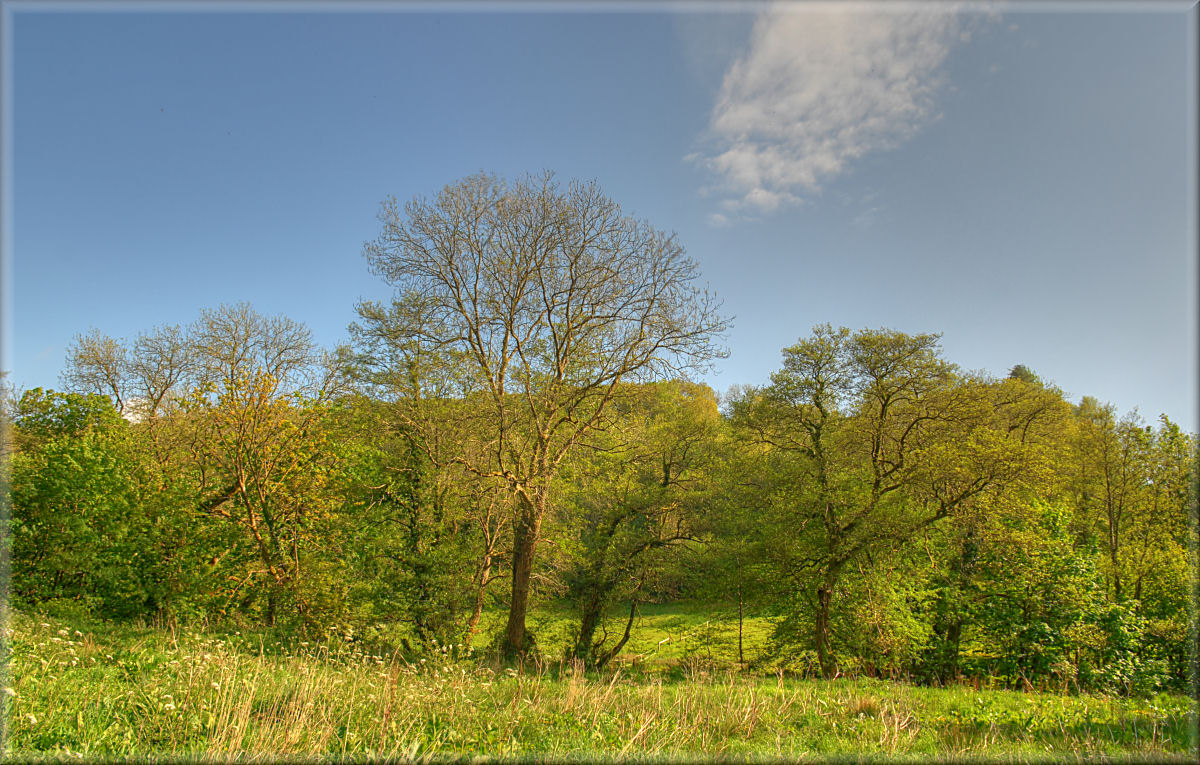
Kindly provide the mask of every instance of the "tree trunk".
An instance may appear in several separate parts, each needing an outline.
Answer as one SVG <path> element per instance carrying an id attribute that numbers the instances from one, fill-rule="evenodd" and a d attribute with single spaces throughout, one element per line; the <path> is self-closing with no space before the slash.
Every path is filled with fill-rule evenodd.
<path id="1" fill-rule="evenodd" d="M 1115 543 L 1111 550 L 1111 563 L 1113 570 L 1114 602 L 1118 603 L 1123 602 L 1122 593 L 1122 587 L 1118 549 Z"/>
<path id="2" fill-rule="evenodd" d="M 743 649 L 743 634 L 744 618 L 743 597 L 741 583 L 739 578 L 737 590 L 738 594 L 738 658 L 739 666 L 744 669 L 745 665 Z"/>
<path id="3" fill-rule="evenodd" d="M 589 664 L 590 656 L 596 630 L 599 625 L 603 610 L 602 600 L 594 589 L 592 594 L 588 599 L 582 610 L 579 634 L 573 652 L 573 657 Z"/>
<path id="4" fill-rule="evenodd" d="M 622 638 L 618 641 L 616 645 L 596 658 L 595 667 L 597 670 L 601 669 L 618 654 L 630 638 L 632 625 L 637 611 L 638 602 L 636 598 L 631 600 L 630 605 L 630 612 Z"/>
<path id="5" fill-rule="evenodd" d="M 509 618 L 506 626 L 502 650 L 505 658 L 523 657 L 529 650 L 526 622 L 533 560 L 540 530 L 541 507 L 528 507 L 521 508 L 520 515 L 515 521 L 513 530 L 512 587 Z M 544 506 L 544 499 L 540 498 L 538 504 Z"/>
<path id="6" fill-rule="evenodd" d="M 817 590 L 817 609 L 814 628 L 814 641 L 821 671 L 825 677 L 832 678 L 836 673 L 836 663 L 831 653 L 829 641 L 831 602 L 833 587 L 837 576 L 831 571 L 825 575 Z"/>
<path id="7" fill-rule="evenodd" d="M 963 621 L 960 617 L 950 624 L 947 629 L 945 638 L 947 647 L 947 676 L 943 678 L 943 685 L 957 678 L 959 671 L 960 646 Z"/>
<path id="8" fill-rule="evenodd" d="M 477 630 L 486 598 L 486 588 L 491 579 L 488 577 L 491 569 L 491 559 L 489 555 L 485 559 L 483 570 L 477 589 L 475 601 L 472 613 L 467 624 L 467 638 L 468 642 L 474 635 Z"/>

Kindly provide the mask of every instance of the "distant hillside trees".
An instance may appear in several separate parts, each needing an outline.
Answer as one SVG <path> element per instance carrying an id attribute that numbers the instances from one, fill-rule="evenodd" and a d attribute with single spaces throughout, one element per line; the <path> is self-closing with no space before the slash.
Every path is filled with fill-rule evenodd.
<path id="1" fill-rule="evenodd" d="M 233 305 L 204 312 L 195 323 L 128 344 L 95 333 L 80 338 L 68 361 L 79 392 L 31 390 L 4 404 L 11 417 L 11 600 L 18 606 L 115 619 L 250 621 L 314 635 L 333 628 L 415 655 L 474 636 L 486 608 L 512 609 L 516 524 L 527 518 L 513 484 L 516 459 L 548 459 L 536 419 L 557 410 L 557 428 L 579 428 L 566 412 L 595 419 L 544 479 L 543 554 L 528 562 L 527 600 L 558 598 L 575 614 L 565 656 L 599 668 L 616 661 L 636 631 L 641 606 L 678 598 L 706 601 L 716 614 L 772 616 L 776 627 L 768 656 L 737 655 L 740 666 L 825 674 L 880 674 L 942 684 L 968 678 L 1011 686 L 1143 694 L 1188 683 L 1194 622 L 1196 438 L 1164 417 L 1153 427 L 1088 398 L 1073 406 L 1033 374 L 995 379 L 963 372 L 942 357 L 937 336 L 820 326 L 785 352 L 769 386 L 734 390 L 721 405 L 707 386 L 677 380 L 619 382 L 600 395 L 605 403 L 565 411 L 533 388 L 494 396 L 463 348 L 433 342 L 411 328 L 423 309 L 412 294 L 387 307 L 364 305 L 350 345 L 331 355 L 317 350 L 302 325 Z M 110 378 L 99 366 L 123 358 Z M 488 637 L 502 650 L 508 629 Z"/>

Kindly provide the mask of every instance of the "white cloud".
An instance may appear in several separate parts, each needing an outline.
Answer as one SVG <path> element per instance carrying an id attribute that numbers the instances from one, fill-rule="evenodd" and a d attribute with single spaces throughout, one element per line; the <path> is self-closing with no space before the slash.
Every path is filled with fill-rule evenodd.
<path id="1" fill-rule="evenodd" d="M 691 157 L 718 174 L 723 222 L 737 215 L 767 214 L 819 192 L 823 185 L 846 170 L 851 162 L 869 153 L 894 148 L 938 117 L 935 100 L 945 78 L 941 70 L 949 51 L 969 33 L 956 10 L 945 5 L 862 8 L 799 4 L 776 6 L 764 11 L 754 24 L 748 51 L 729 68 L 711 117 L 709 149 Z"/>

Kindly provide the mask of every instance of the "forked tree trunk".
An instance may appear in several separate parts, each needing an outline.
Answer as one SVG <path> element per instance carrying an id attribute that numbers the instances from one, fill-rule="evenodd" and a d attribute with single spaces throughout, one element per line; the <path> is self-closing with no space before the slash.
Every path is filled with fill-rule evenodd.
<path id="1" fill-rule="evenodd" d="M 632 625 L 636 615 L 638 602 L 636 598 L 631 600 L 630 605 L 630 611 L 623 635 L 620 639 L 613 647 L 596 657 L 595 662 L 595 668 L 599 670 L 608 664 L 620 651 L 627 643 L 631 635 Z"/>

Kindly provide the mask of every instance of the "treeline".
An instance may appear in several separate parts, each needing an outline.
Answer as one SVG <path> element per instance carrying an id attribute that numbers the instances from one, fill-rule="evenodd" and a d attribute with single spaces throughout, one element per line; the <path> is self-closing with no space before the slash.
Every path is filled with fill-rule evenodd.
<path id="1" fill-rule="evenodd" d="M 567 656 L 599 668 L 618 656 L 635 627 L 638 604 L 686 599 L 779 618 L 765 668 L 826 674 L 867 673 L 936 683 L 976 677 L 1008 685 L 1129 693 L 1188 688 L 1194 650 L 1196 438 L 1164 417 L 1153 427 L 1087 397 L 1076 405 L 1020 365 L 1004 380 L 965 372 L 943 358 L 937 336 L 820 327 L 783 352 L 783 365 L 763 388 L 737 388 L 722 399 L 682 374 L 721 353 L 715 342 L 726 325 L 674 240 L 623 214 L 593 186 L 475 176 L 448 187 L 437 198 L 383 206 L 383 234 L 365 248 L 370 267 L 398 290 L 391 304 L 363 304 L 346 346 L 323 353 L 302 325 L 239 305 L 206 310 L 191 326 L 154 329 L 128 342 L 94 332 L 78 337 L 67 358 L 67 393 L 30 389 L 7 403 L 11 423 L 11 601 L 19 607 L 116 619 L 257 623 L 316 636 L 335 630 L 413 653 L 470 640 L 489 606 L 509 613 L 493 647 L 510 657 L 539 650 L 525 623 L 529 603 L 551 598 L 570 602 L 578 620 Z"/>

